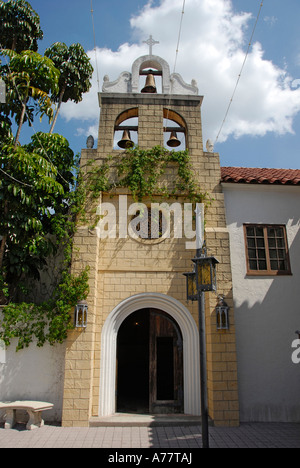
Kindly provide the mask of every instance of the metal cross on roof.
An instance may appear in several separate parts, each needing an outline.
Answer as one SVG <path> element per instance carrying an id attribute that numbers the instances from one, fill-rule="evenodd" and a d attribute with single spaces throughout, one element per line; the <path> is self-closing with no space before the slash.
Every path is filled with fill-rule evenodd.
<path id="1" fill-rule="evenodd" d="M 143 43 L 147 44 L 149 47 L 149 55 L 153 55 L 152 50 L 153 50 L 153 46 L 160 43 L 158 42 L 160 41 L 155 41 L 152 36 L 151 34 L 150 37 L 147 41 L 143 41 Z"/>

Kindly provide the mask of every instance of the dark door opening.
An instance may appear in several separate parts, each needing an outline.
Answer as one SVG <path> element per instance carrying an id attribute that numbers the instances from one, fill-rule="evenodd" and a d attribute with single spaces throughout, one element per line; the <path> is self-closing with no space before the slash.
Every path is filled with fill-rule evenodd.
<path id="1" fill-rule="evenodd" d="M 132 314 L 124 321 L 119 330 L 117 348 L 117 412 L 124 412 L 149 413 L 149 315 L 148 310 L 141 310 Z"/>
<path id="2" fill-rule="evenodd" d="M 173 337 L 156 337 L 157 345 L 157 367 L 156 384 L 157 390 L 157 400 L 174 400 L 174 362 Z"/>
<path id="3" fill-rule="evenodd" d="M 151 414 L 183 413 L 183 344 L 181 332 L 176 322 L 168 315 L 156 309 L 150 309 L 150 344 L 149 348 L 150 356 L 150 397 L 149 404 Z"/>
<path id="4" fill-rule="evenodd" d="M 116 406 L 118 412 L 139 413 L 183 413 L 183 360 L 182 335 L 176 322 L 168 315 L 156 309 L 143 309 L 132 314 L 123 322 L 118 333 L 117 350 L 117 387 Z"/>

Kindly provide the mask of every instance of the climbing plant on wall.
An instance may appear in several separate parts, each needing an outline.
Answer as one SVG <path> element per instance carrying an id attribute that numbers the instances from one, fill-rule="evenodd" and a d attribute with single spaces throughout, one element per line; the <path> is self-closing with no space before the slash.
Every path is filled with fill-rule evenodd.
<path id="1" fill-rule="evenodd" d="M 98 198 L 101 192 L 112 193 L 119 188 L 127 188 L 133 196 L 134 200 L 140 202 L 146 197 L 151 199 L 157 196 L 165 200 L 171 197 L 176 197 L 180 196 L 194 203 L 200 202 L 209 203 L 209 197 L 206 192 L 202 192 L 200 187 L 194 177 L 188 150 L 175 152 L 171 151 L 159 146 L 156 146 L 150 149 L 142 149 L 137 146 L 127 150 L 120 154 L 114 156 L 110 155 L 100 166 L 94 167 L 93 165 L 88 169 L 85 177 L 86 191 L 92 198 Z M 177 174 L 174 178 L 172 190 L 163 182 L 165 171 L 172 165 L 177 169 Z"/>
<path id="2" fill-rule="evenodd" d="M 175 152 L 171 151 L 159 146 L 153 148 L 144 150 L 137 147 L 132 148 L 127 151 L 117 164 L 118 170 L 119 182 L 116 184 L 121 187 L 128 187 L 136 201 L 141 201 L 145 197 L 151 197 L 158 195 L 166 199 L 181 194 L 186 198 L 193 202 L 203 202 L 207 197 L 207 193 L 202 193 L 200 188 L 194 178 L 190 162 L 190 156 L 188 150 Z M 173 188 L 171 190 L 164 184 L 159 182 L 172 162 L 177 168 L 177 175 L 174 180 Z"/>

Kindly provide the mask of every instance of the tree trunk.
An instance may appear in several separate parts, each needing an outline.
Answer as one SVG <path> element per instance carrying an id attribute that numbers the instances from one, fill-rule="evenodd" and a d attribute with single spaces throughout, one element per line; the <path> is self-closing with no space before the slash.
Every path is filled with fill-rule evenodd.
<path id="1" fill-rule="evenodd" d="M 53 132 L 56 124 L 59 113 L 63 98 L 67 85 L 67 83 L 65 83 L 65 85 L 63 87 L 59 97 L 59 101 L 56 113 L 50 130 L 49 132 L 50 136 Z"/>
<path id="2" fill-rule="evenodd" d="M 2 238 L 0 246 L 0 271 L 2 270 L 4 257 L 5 252 L 5 248 L 7 237 L 7 235 L 4 235 Z"/>
<path id="3" fill-rule="evenodd" d="M 17 39 L 16 35 L 15 37 L 14 35 L 12 44 L 11 49 L 11 50 L 16 51 Z"/>
<path id="4" fill-rule="evenodd" d="M 3 273 L 3 264 L 5 252 L 5 248 L 8 235 L 6 233 L 2 238 L 0 245 L 0 273 L 2 273 L 4 281 L 5 281 L 5 276 Z M 7 303 L 7 299 L 5 295 L 4 294 L 3 290 L 0 289 L 0 305 L 4 305 Z"/>
<path id="5" fill-rule="evenodd" d="M 4 234 L 1 241 L 0 248 L 0 271 L 2 271 L 3 267 L 3 263 L 5 252 L 5 248 L 8 235 L 6 234 Z M 8 203 L 6 200 L 4 203 L 4 218 L 7 216 L 8 212 Z"/>
<path id="6" fill-rule="evenodd" d="M 23 106 L 22 111 L 18 128 L 15 140 L 14 147 L 16 148 L 18 145 L 20 135 L 22 126 L 24 121 L 26 109 L 26 105 L 28 100 L 28 97 L 26 97 L 23 102 Z"/>

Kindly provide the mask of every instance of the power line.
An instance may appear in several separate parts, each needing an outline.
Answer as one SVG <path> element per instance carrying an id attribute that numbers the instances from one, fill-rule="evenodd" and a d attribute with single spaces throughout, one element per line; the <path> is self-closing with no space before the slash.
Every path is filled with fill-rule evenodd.
<path id="1" fill-rule="evenodd" d="M 179 50 L 179 48 L 181 37 L 182 28 L 183 20 L 185 12 L 185 6 L 186 0 L 184 0 L 183 3 L 181 18 L 180 22 L 180 26 L 179 30 L 177 46 L 176 51 L 175 61 L 174 66 L 173 72 L 174 74 L 176 69 L 178 56 Z"/>
<path id="2" fill-rule="evenodd" d="M 23 182 L 19 180 L 12 176 L 2 169 L 0 167 L 0 170 L 3 174 L 11 179 L 15 182 L 16 182 L 24 186 L 31 187 L 29 188 L 34 188 L 34 186 Z"/>
<path id="3" fill-rule="evenodd" d="M 231 98 L 220 129 L 217 135 L 215 142 L 215 145 L 218 141 L 218 140 L 223 128 L 226 121 L 236 92 L 240 81 L 241 77 L 243 71 L 249 54 L 253 39 L 259 19 L 261 12 L 263 6 L 264 0 L 262 0 L 260 6 L 258 14 L 256 20 L 248 46 L 247 50 L 241 69 L 240 73 L 239 73 L 237 81 Z"/>
<path id="4" fill-rule="evenodd" d="M 185 8 L 186 0 L 183 0 L 183 3 L 181 15 L 180 24 L 178 36 L 176 51 L 174 64 L 173 73 L 173 75 L 176 71 L 177 62 L 178 58 L 180 42 L 181 40 L 181 36 L 183 21 L 184 16 L 185 12 Z M 173 97 L 173 84 L 171 80 L 171 85 L 169 99 L 169 104 L 168 106 L 166 120 L 168 120 L 170 110 L 172 95 Z M 180 142 L 183 142 L 183 138 L 182 141 Z M 167 126 L 167 121 L 166 124 Z"/>
<path id="5" fill-rule="evenodd" d="M 94 15 L 93 4 L 92 0 L 91 1 L 91 7 L 92 25 L 93 31 L 94 47 L 96 66 L 97 79 L 98 87 L 98 92 L 100 92 L 100 83 L 99 76 L 98 63 L 97 54 L 96 41 L 95 30 Z"/>

